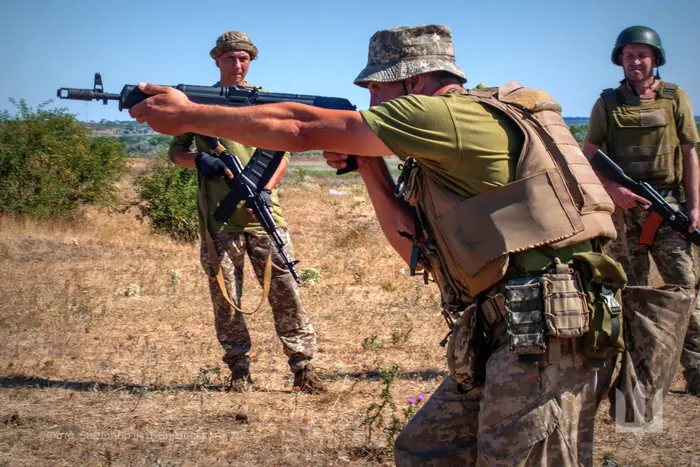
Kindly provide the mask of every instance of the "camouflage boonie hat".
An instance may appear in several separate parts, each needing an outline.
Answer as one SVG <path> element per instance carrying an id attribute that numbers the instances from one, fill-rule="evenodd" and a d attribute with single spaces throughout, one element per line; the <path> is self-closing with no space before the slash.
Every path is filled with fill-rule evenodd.
<path id="1" fill-rule="evenodd" d="M 210 51 L 210 55 L 214 60 L 224 53 L 237 50 L 241 50 L 249 53 L 252 61 L 258 54 L 258 49 L 252 42 L 247 34 L 237 31 L 230 31 L 223 34 L 217 38 L 215 47 Z"/>
<path id="2" fill-rule="evenodd" d="M 458 77 L 463 85 L 467 80 L 465 74 L 455 63 L 453 42 L 450 28 L 442 25 L 426 25 L 414 27 L 402 27 L 378 31 L 370 39 L 367 65 L 354 80 L 354 84 L 366 88 L 368 82 L 397 82 L 421 74 L 436 71 L 446 71 Z"/>

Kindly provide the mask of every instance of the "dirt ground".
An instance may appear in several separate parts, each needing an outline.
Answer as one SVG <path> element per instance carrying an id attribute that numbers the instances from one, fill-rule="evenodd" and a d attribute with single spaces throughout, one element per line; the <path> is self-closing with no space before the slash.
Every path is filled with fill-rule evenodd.
<path id="1" fill-rule="evenodd" d="M 105 465 L 168 466 L 200 465 L 342 466 L 393 465 L 387 447 L 388 426 L 374 426 L 371 435 L 363 421 L 370 404 L 381 402 L 384 384 L 380 370 L 401 366 L 390 392 L 397 409 L 394 413 L 401 422 L 410 396 L 429 395 L 447 373 L 443 350 L 438 344 L 448 331 L 440 314 L 437 288 L 407 274 L 405 266 L 384 239 L 363 186 L 355 178 L 309 175 L 308 171 L 324 169 L 318 160 L 292 166 L 280 194 L 301 269 L 314 268 L 320 275 L 318 282 L 301 287 L 302 298 L 318 334 L 317 364 L 327 375 L 330 392 L 315 397 L 292 392 L 292 379 L 267 306 L 248 319 L 253 342 L 252 368 L 257 390 L 232 394 L 222 390 L 227 374 L 215 336 L 208 288 L 199 261 L 199 247 L 180 244 L 152 233 L 130 213 L 90 208 L 83 217 L 68 221 L 45 221 L 7 216 L 0 217 L 0 465 L 24 466 Z M 700 399 L 685 394 L 680 373 L 664 406 L 662 433 L 639 435 L 617 431 L 604 403 L 598 414 L 596 437 L 596 465 L 655 466 L 700 466 Z M 255 308 L 261 291 L 247 270 L 244 307 Z"/>

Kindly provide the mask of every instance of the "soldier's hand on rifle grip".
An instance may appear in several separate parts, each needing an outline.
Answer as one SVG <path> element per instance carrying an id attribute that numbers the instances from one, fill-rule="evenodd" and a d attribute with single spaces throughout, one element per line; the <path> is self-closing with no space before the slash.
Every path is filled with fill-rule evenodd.
<path id="1" fill-rule="evenodd" d="M 259 193 L 266 206 L 267 206 L 269 210 L 271 210 L 273 205 L 272 198 L 272 192 L 269 188 L 264 188 Z"/>
<path id="2" fill-rule="evenodd" d="M 223 161 L 216 157 L 204 152 L 199 152 L 195 158 L 195 165 L 207 179 L 212 179 L 218 177 L 225 176 L 233 180 L 233 174 Z"/>
<path id="3" fill-rule="evenodd" d="M 647 205 L 651 205 L 652 203 L 642 197 L 637 195 L 627 188 L 613 182 L 610 182 L 605 185 L 606 190 L 612 199 L 615 205 L 625 210 L 631 209 L 637 206 L 639 203 Z"/>
<path id="4" fill-rule="evenodd" d="M 333 152 L 324 151 L 323 156 L 326 160 L 326 162 L 329 166 L 338 170 L 337 174 L 341 174 L 353 171 L 361 172 L 366 161 L 366 157 L 351 156 Z M 355 163 L 351 168 L 350 164 L 353 160 Z M 350 168 L 350 171 L 346 169 Z"/>

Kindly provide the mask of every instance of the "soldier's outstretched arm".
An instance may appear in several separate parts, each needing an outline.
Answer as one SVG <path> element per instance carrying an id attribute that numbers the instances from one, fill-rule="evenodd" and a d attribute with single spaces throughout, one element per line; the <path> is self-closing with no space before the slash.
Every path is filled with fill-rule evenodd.
<path id="1" fill-rule="evenodd" d="M 316 149 L 342 154 L 351 154 L 375 159 L 361 162 L 361 174 L 366 184 L 382 229 L 390 243 L 406 262 L 410 261 L 411 242 L 397 233 L 402 231 L 412 234 L 414 230 L 414 222 L 412 210 L 393 195 L 394 182 L 384 161 L 378 157 L 391 155 L 392 152 L 367 124 L 358 111 L 325 109 L 296 103 L 284 103 L 245 107 L 208 106 L 192 103 L 185 95 L 174 88 L 141 83 L 139 87 L 143 92 L 154 95 L 130 109 L 130 115 L 139 121 L 148 123 L 155 131 L 165 134 L 197 133 L 230 139 L 249 146 L 294 152 Z"/>
<path id="2" fill-rule="evenodd" d="M 282 103 L 243 107 L 230 107 L 195 104 L 189 100 L 185 94 L 171 87 L 140 83 L 139 87 L 143 92 L 154 95 L 132 107 L 128 113 L 142 123 L 146 121 L 156 132 L 172 135 L 190 132 L 225 138 L 253 147 L 298 152 L 315 149 L 362 156 L 386 156 L 392 153 L 381 140 L 364 121 L 360 113 L 356 111 L 327 109 L 295 103 Z"/>

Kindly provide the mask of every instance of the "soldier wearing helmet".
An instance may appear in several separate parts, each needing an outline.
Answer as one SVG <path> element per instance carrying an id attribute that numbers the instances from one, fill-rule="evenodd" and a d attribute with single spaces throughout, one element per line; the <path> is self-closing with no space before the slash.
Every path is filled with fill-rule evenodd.
<path id="1" fill-rule="evenodd" d="M 647 182 L 663 195 L 670 204 L 685 211 L 692 223 L 691 230 L 700 227 L 700 172 L 695 144 L 700 141 L 688 95 L 677 85 L 660 79 L 658 68 L 666 63 L 666 55 L 660 37 L 654 29 L 644 26 L 632 26 L 622 31 L 617 38 L 611 57 L 612 63 L 623 68 L 624 78 L 616 89 L 605 89 L 593 107 L 583 152 L 590 158 L 600 147 L 633 179 Z M 693 266 L 692 245 L 667 226 L 658 224 L 647 208 L 647 202 L 626 188 L 608 180 L 603 180 L 604 185 L 617 207 L 615 216 L 620 236 L 609 248 L 609 253 L 624 265 L 630 285 L 649 286 L 652 258 L 665 283 L 695 288 L 697 283 Z M 685 372 L 689 392 L 700 395 L 700 312 L 696 309 L 691 318 L 681 359 Z"/>
<path id="2" fill-rule="evenodd" d="M 251 340 L 244 315 L 240 309 L 243 289 L 245 255 L 249 257 L 258 280 L 263 284 L 267 261 L 272 261 L 272 271 L 269 287 L 268 298 L 273 314 L 275 327 L 291 370 L 294 374 L 294 388 L 309 393 L 324 392 L 324 387 L 318 373 L 310 363 L 316 348 L 315 332 L 301 301 L 297 284 L 262 226 L 241 203 L 226 222 L 218 222 L 213 215 L 218 205 L 230 191 L 222 175 L 226 166 L 211 154 L 211 150 L 197 134 L 188 132 L 175 135 L 171 144 L 169 154 L 172 162 L 182 167 L 198 169 L 199 192 L 198 203 L 200 217 L 201 263 L 207 273 L 214 314 L 217 337 L 224 351 L 223 360 L 231 370 L 229 389 L 235 391 L 251 388 L 250 359 Z M 219 70 L 218 86 L 251 86 L 245 79 L 251 63 L 258 55 L 258 50 L 247 34 L 239 31 L 229 31 L 218 37 L 210 55 Z M 293 258 L 291 241 L 275 187 L 287 168 L 289 155 L 287 154 L 263 192 L 274 219 L 286 244 L 288 258 Z M 256 148 L 222 138 L 221 143 L 245 165 L 249 162 Z"/>

